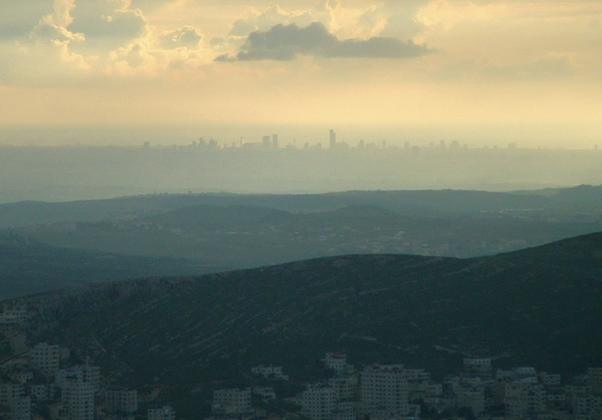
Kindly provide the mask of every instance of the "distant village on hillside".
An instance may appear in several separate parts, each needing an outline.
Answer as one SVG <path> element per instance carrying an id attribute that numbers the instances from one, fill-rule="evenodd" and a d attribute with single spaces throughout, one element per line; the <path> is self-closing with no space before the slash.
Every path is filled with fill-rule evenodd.
<path id="1" fill-rule="evenodd" d="M 251 386 L 240 388 L 214 388 L 211 404 L 205 411 L 211 413 L 210 420 L 306 419 L 311 420 L 413 420 L 424 419 L 511 420 L 602 420 L 602 367 L 591 367 L 582 375 L 572 378 L 564 378 L 552 372 L 538 372 L 534 367 L 520 366 L 507 370 L 495 369 L 493 360 L 488 356 L 464 357 L 464 371 L 448 374 L 441 383 L 434 381 L 426 369 L 408 367 L 401 364 L 374 364 L 358 368 L 348 363 L 345 353 L 328 352 L 322 361 L 329 377 L 318 382 L 305 384 L 303 391 L 294 396 L 277 395 L 274 386 L 266 386 L 266 381 L 276 383 L 293 381 L 282 366 L 248 366 Z M 92 360 L 81 361 L 62 345 L 43 342 L 30 343 L 27 336 L 28 312 L 26 307 L 5 305 L 0 313 L 0 418 L 11 420 L 172 420 L 180 418 L 172 405 L 162 397 L 160 388 L 149 386 L 142 392 L 111 381 Z M 282 401 L 288 409 L 282 411 L 283 404 L 275 405 L 275 401 Z"/>

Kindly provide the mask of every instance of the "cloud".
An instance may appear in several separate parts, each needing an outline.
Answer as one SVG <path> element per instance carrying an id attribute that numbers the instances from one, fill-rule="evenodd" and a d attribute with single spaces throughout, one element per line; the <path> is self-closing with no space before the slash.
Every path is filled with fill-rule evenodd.
<path id="1" fill-rule="evenodd" d="M 53 12 L 42 17 L 34 28 L 30 32 L 28 37 L 30 41 L 43 43 L 47 42 L 54 43 L 58 42 L 67 44 L 71 41 L 82 41 L 86 38 L 83 34 L 71 31 L 69 27 L 73 20 L 70 13 L 74 7 L 74 0 L 54 0 Z"/>
<path id="2" fill-rule="evenodd" d="M 306 27 L 302 28 L 295 24 L 285 25 L 279 24 L 264 32 L 257 31 L 250 34 L 240 51 L 235 57 L 224 55 L 217 57 L 216 61 L 232 61 L 277 60 L 281 61 L 292 60 L 301 55 L 317 56 L 329 58 L 344 57 L 369 58 L 389 58 L 393 59 L 417 57 L 433 51 L 422 45 L 416 45 L 412 41 L 404 42 L 395 38 L 377 37 L 372 37 L 366 40 L 360 39 L 353 39 L 341 40 L 329 32 L 321 22 L 315 22 Z"/>
<path id="3" fill-rule="evenodd" d="M 327 28 L 331 29 L 337 26 L 333 7 L 330 0 L 322 0 L 309 9 L 289 11 L 283 9 L 277 5 L 271 6 L 261 13 L 253 12 L 249 13 L 245 16 L 234 21 L 229 35 L 233 37 L 246 37 L 251 33 L 257 31 L 267 31 L 278 24 L 287 25 L 294 24 L 304 27 L 309 25 L 314 22 L 320 22 Z"/>
<path id="4" fill-rule="evenodd" d="M 2 0 L 1 5 L 2 12 L 0 14 L 0 41 L 7 39 L 13 39 L 27 36 L 33 27 L 45 16 L 53 12 L 53 6 L 52 2 L 34 1 L 25 3 L 21 0 Z"/>
<path id="5" fill-rule="evenodd" d="M 153 74 L 156 67 L 156 61 L 155 56 L 151 55 L 144 44 L 137 42 L 126 47 L 121 48 L 111 54 L 112 58 L 110 66 L 110 71 L 115 74 L 126 75 L 145 75 Z"/>
<path id="6" fill-rule="evenodd" d="M 121 0 L 77 0 L 71 14 L 74 22 L 68 27 L 72 31 L 84 34 L 86 38 L 86 45 L 96 48 L 115 49 L 144 35 L 148 27 L 148 22 L 141 10 L 130 8 L 129 2 Z"/>
<path id="7" fill-rule="evenodd" d="M 382 36 L 388 36 L 399 37 L 405 39 L 411 38 L 422 33 L 426 28 L 424 24 L 418 21 L 417 17 L 420 9 L 429 3 L 429 0 L 407 0 L 403 2 L 392 0 L 388 0 L 380 10 L 387 17 L 387 21 L 383 31 L 379 34 Z"/>
<path id="8" fill-rule="evenodd" d="M 248 19 L 239 18 L 235 21 L 230 32 L 231 36 L 239 37 L 246 36 L 250 33 L 257 30 L 256 25 Z"/>
<path id="9" fill-rule="evenodd" d="M 203 37 L 199 29 L 191 26 L 185 26 L 185 27 L 168 32 L 159 37 L 159 42 L 162 47 L 168 49 L 182 48 L 197 49 Z"/>

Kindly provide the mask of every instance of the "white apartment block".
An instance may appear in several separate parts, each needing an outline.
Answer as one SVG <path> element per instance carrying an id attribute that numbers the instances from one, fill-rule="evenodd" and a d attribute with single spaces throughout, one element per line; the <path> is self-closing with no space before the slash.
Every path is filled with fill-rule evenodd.
<path id="1" fill-rule="evenodd" d="M 28 358 L 31 365 L 47 376 L 53 376 L 59 371 L 60 353 L 59 345 L 50 345 L 44 342 L 36 344 L 29 352 Z"/>
<path id="2" fill-rule="evenodd" d="M 419 382 L 424 381 L 428 381 L 432 378 L 430 373 L 423 369 L 418 369 L 406 368 L 405 367 L 404 372 L 408 381 L 415 381 Z"/>
<path id="3" fill-rule="evenodd" d="M 528 384 L 537 384 L 539 381 L 537 373 L 535 369 L 531 367 L 519 367 L 509 370 L 497 370 L 494 378 L 498 381 L 503 381 L 508 380 L 516 382 L 520 382 Z"/>
<path id="4" fill-rule="evenodd" d="M 567 396 L 572 397 L 583 396 L 591 394 L 592 391 L 590 386 L 588 385 L 576 384 L 569 384 L 564 387 Z"/>
<path id="5" fill-rule="evenodd" d="M 475 357 L 471 358 L 464 358 L 463 360 L 464 368 L 465 372 L 476 374 L 491 374 L 492 370 L 491 358 L 487 357 Z"/>
<path id="6" fill-rule="evenodd" d="M 99 393 L 101 384 L 100 377 L 100 369 L 98 366 L 84 365 L 75 366 L 59 370 L 55 376 L 55 381 L 57 385 L 62 387 L 67 378 L 77 378 L 77 380 L 91 384 L 95 393 Z"/>
<path id="7" fill-rule="evenodd" d="M 10 407 L 11 411 L 8 417 L 11 420 L 31 420 L 31 398 L 26 395 L 22 395 L 9 401 L 7 405 Z"/>
<path id="8" fill-rule="evenodd" d="M 505 388 L 505 392 L 504 403 L 506 407 L 506 420 L 520 420 L 526 417 L 535 415 L 547 411 L 547 395 L 544 386 L 525 383 L 516 382 L 507 384 Z"/>
<path id="9" fill-rule="evenodd" d="M 24 305 L 11 308 L 5 306 L 0 314 L 0 324 L 7 324 L 11 325 L 16 324 L 23 324 L 28 320 L 27 309 Z"/>
<path id="10" fill-rule="evenodd" d="M 267 366 L 260 365 L 250 368 L 253 374 L 262 376 L 265 378 L 269 378 L 283 380 L 288 381 L 290 376 L 284 374 L 281 366 L 271 366 L 273 365 Z"/>
<path id="11" fill-rule="evenodd" d="M 602 394 L 602 368 L 598 367 L 590 367 L 587 371 L 588 384 L 590 385 L 592 392 L 598 394 Z"/>
<path id="12" fill-rule="evenodd" d="M 443 388 L 442 384 L 430 381 L 425 383 L 424 382 L 423 390 L 425 397 L 438 397 L 442 395 L 443 393 Z"/>
<path id="13" fill-rule="evenodd" d="M 61 385 L 63 409 L 66 413 L 66 417 L 70 420 L 94 420 L 94 400 L 95 390 L 92 382 L 85 382 L 75 376 L 65 377 Z"/>
<path id="14" fill-rule="evenodd" d="M 335 392 L 332 387 L 320 385 L 309 386 L 302 394 L 301 401 L 302 410 L 300 412 L 310 420 L 333 420 L 333 416 L 336 408 L 336 401 Z"/>
<path id="15" fill-rule="evenodd" d="M 352 365 L 347 364 L 346 354 L 342 353 L 329 352 L 325 354 L 323 361 L 327 369 L 332 369 L 335 373 L 336 376 L 343 376 L 352 373 L 354 369 Z"/>
<path id="16" fill-rule="evenodd" d="M 7 404 L 14 399 L 18 398 L 25 394 L 25 389 L 23 383 L 0 383 L 0 404 Z"/>
<path id="17" fill-rule="evenodd" d="M 35 402 L 42 402 L 52 400 L 54 397 L 54 385 L 50 386 L 45 384 L 32 384 L 30 387 L 29 394 Z"/>
<path id="18" fill-rule="evenodd" d="M 551 391 L 547 390 L 547 401 L 546 403 L 548 410 L 553 411 L 566 410 L 568 409 L 568 405 L 567 401 L 566 394 L 559 390 L 555 390 Z"/>
<path id="19" fill-rule="evenodd" d="M 252 393 L 261 397 L 263 401 L 267 401 L 271 400 L 276 399 L 276 394 L 273 388 L 274 387 L 264 387 L 254 386 L 252 389 Z"/>
<path id="20" fill-rule="evenodd" d="M 168 405 L 163 405 L 165 406 L 155 407 L 149 408 L 147 414 L 147 420 L 176 420 L 176 415 L 174 409 Z"/>
<path id="21" fill-rule="evenodd" d="M 23 371 L 19 372 L 16 372 L 9 375 L 9 376 L 13 381 L 24 384 L 33 379 L 34 377 L 33 372 L 29 371 Z"/>
<path id="22" fill-rule="evenodd" d="M 25 395 L 25 386 L 21 383 L 0 383 L 0 404 L 7 405 L 10 409 L 9 420 L 30 420 L 31 416 L 31 400 L 29 396 Z"/>
<path id="23" fill-rule="evenodd" d="M 457 400 L 458 407 L 467 407 L 471 409 L 473 413 L 477 416 L 485 411 L 485 395 L 483 387 L 476 387 L 466 383 L 460 383 L 458 387 L 454 390 Z"/>
<path id="24" fill-rule="evenodd" d="M 336 403 L 335 410 L 333 416 L 333 420 L 356 420 L 357 418 L 356 412 L 356 408 L 354 403 L 349 401 L 350 402 L 340 402 Z"/>
<path id="25" fill-rule="evenodd" d="M 561 385 L 561 376 L 560 374 L 556 374 L 544 372 L 540 372 L 539 374 L 539 378 L 542 384 L 548 387 L 557 387 Z"/>
<path id="26" fill-rule="evenodd" d="M 589 396 L 584 396 L 575 398 L 572 406 L 574 414 L 587 414 L 592 416 L 593 418 L 598 417 L 602 414 L 602 396 L 597 395 L 595 396 L 591 395 Z"/>
<path id="27" fill-rule="evenodd" d="M 342 401 L 351 400 L 355 397 L 355 393 L 358 383 L 357 377 L 353 376 L 347 376 L 349 377 L 332 378 L 328 380 L 328 385 L 333 388 L 335 393 L 335 397 L 337 401 Z"/>
<path id="28" fill-rule="evenodd" d="M 367 414 L 385 411 L 390 413 L 405 414 L 409 411 L 408 398 L 408 382 L 402 365 L 373 365 L 365 368 L 362 372 L 360 382 L 361 406 L 363 413 Z"/>
<path id="29" fill-rule="evenodd" d="M 252 410 L 251 401 L 251 388 L 246 389 L 223 389 L 214 391 L 212 406 L 212 413 L 217 415 L 240 414 Z"/>
<path id="30" fill-rule="evenodd" d="M 566 396 L 568 404 L 571 408 L 575 405 L 578 398 L 583 397 L 588 397 L 592 394 L 590 385 L 578 384 L 565 385 L 564 389 Z"/>
<path id="31" fill-rule="evenodd" d="M 132 390 L 125 388 L 111 388 L 104 391 L 105 410 L 107 413 L 114 414 L 121 414 L 128 415 L 136 413 L 138 410 L 138 397 L 137 390 Z"/>

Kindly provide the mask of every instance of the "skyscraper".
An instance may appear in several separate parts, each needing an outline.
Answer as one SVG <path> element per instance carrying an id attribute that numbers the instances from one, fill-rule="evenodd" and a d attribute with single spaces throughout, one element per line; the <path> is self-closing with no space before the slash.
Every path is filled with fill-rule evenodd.
<path id="1" fill-rule="evenodd" d="M 262 141 L 263 147 L 263 149 L 267 149 L 266 150 L 271 148 L 271 142 L 270 137 L 271 136 L 267 135 L 263 137 L 263 143 Z"/>

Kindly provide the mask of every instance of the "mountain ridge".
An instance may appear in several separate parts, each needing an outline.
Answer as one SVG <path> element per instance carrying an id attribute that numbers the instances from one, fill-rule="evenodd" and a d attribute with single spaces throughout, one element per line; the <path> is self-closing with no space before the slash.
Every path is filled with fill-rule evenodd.
<path id="1" fill-rule="evenodd" d="M 261 206 L 285 211 L 302 212 L 329 211 L 349 205 L 372 204 L 401 214 L 429 216 L 437 217 L 446 214 L 458 215 L 483 211 L 498 211 L 505 208 L 536 208 L 570 203 L 574 205 L 599 203 L 602 187 L 584 185 L 570 188 L 528 191 L 496 192 L 469 190 L 402 190 L 380 191 L 349 191 L 315 194 L 238 194 L 216 193 L 192 194 L 160 194 L 118 197 L 112 199 L 82 200 L 63 202 L 25 201 L 0 204 L 0 228 L 12 228 L 43 223 L 50 223 L 117 220 L 125 217 L 149 215 L 188 206 L 204 204 L 224 206 L 231 205 Z"/>

